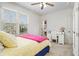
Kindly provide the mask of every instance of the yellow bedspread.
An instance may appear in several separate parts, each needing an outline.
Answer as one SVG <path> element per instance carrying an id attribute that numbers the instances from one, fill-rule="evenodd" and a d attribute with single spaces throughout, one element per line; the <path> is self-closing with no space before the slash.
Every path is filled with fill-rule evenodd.
<path id="1" fill-rule="evenodd" d="M 34 56 L 35 55 L 44 48 L 49 45 L 50 47 L 50 42 L 48 40 L 42 41 L 44 42 L 38 43 L 38 42 L 27 39 L 21 38 L 22 37 L 17 37 L 16 43 L 17 41 L 17 47 L 15 48 L 5 48 L 0 55 L 3 56 Z"/>

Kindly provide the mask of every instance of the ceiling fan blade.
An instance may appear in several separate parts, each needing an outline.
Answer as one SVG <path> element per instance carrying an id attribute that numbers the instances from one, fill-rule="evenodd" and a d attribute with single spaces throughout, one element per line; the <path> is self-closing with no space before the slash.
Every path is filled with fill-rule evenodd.
<path id="1" fill-rule="evenodd" d="M 54 6 L 54 4 L 46 3 L 47 5 Z"/>
<path id="2" fill-rule="evenodd" d="M 41 3 L 39 2 L 37 3 L 33 3 L 30 5 L 36 5 Z"/>

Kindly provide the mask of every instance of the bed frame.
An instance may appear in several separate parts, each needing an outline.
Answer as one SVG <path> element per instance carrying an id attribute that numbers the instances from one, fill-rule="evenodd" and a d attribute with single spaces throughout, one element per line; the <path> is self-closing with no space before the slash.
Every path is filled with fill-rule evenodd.
<path id="1" fill-rule="evenodd" d="M 47 47 L 46 47 L 36 54 L 35 56 L 43 56 L 47 54 L 49 52 L 50 48 L 48 45 Z"/>

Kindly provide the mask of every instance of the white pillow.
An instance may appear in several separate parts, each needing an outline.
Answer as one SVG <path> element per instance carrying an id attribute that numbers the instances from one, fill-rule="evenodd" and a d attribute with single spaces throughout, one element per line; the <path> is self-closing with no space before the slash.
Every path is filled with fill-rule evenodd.
<path id="1" fill-rule="evenodd" d="M 0 43 L 0 53 L 3 51 L 4 47 L 2 43 Z"/>

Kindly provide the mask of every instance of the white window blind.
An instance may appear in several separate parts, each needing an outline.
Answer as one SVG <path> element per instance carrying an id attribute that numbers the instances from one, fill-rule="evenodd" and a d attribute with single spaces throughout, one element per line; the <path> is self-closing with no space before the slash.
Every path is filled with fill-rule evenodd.
<path id="1" fill-rule="evenodd" d="M 20 24 L 27 24 L 27 16 L 23 15 L 21 15 L 20 18 Z"/>
<path id="2" fill-rule="evenodd" d="M 3 10 L 3 20 L 7 23 L 15 23 L 16 21 L 16 12 L 10 10 L 4 9 Z"/>

